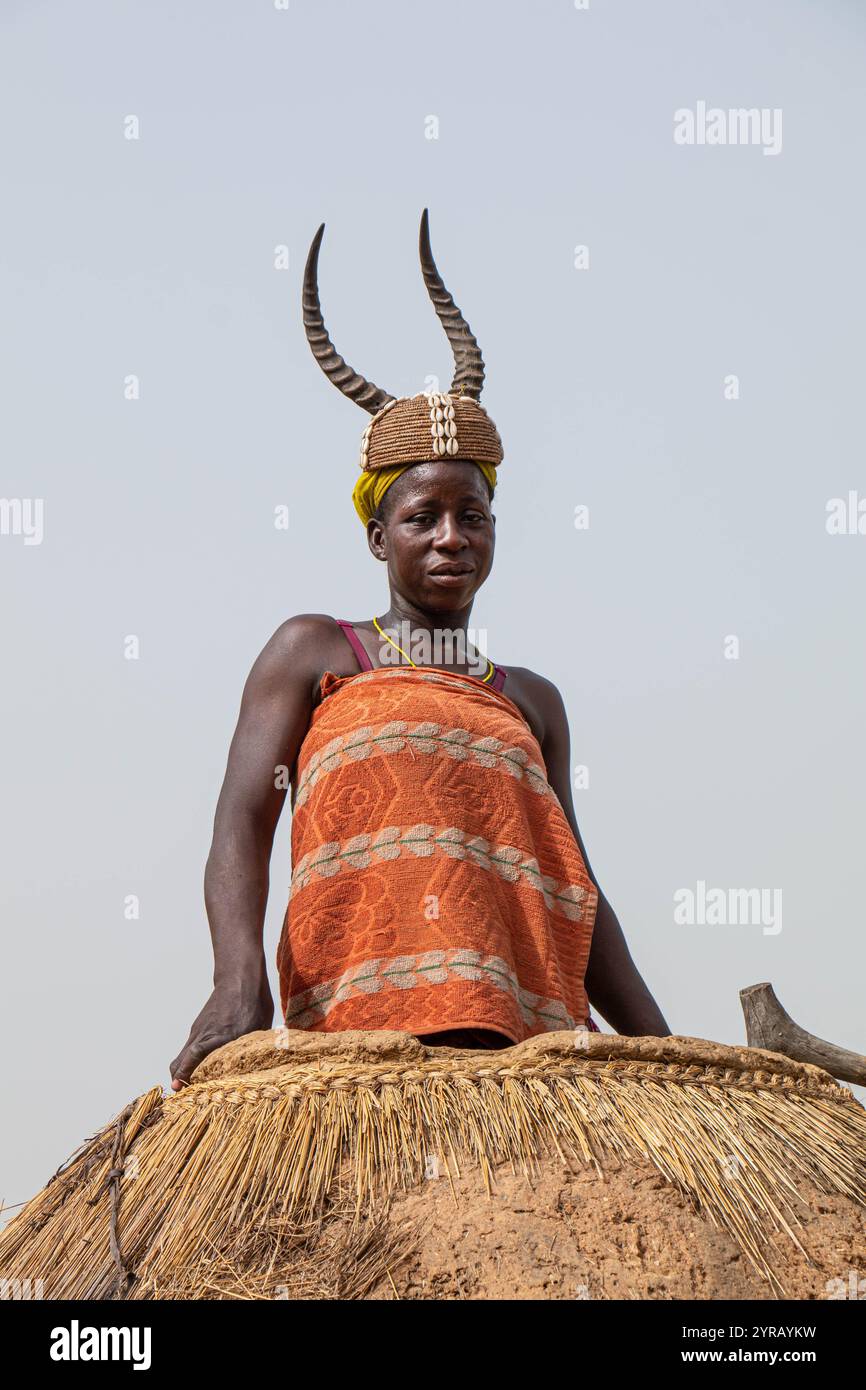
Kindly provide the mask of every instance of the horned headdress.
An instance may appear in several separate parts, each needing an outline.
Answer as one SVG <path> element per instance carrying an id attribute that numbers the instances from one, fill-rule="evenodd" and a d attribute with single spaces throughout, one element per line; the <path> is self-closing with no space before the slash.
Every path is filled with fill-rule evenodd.
<path id="1" fill-rule="evenodd" d="M 433 392 L 397 398 L 360 375 L 339 355 L 325 327 L 318 290 L 318 258 L 324 231 L 323 223 L 313 239 L 305 269 L 303 291 L 303 315 L 306 334 L 316 360 L 332 383 L 373 417 L 363 433 L 360 461 L 362 471 L 353 497 L 360 517 L 366 523 L 389 483 L 409 465 L 443 459 L 474 462 L 481 468 L 493 489 L 496 481 L 495 469 L 504 457 L 499 433 L 479 400 L 484 380 L 484 362 L 476 339 L 438 272 L 430 244 L 428 214 L 426 208 L 421 217 L 419 252 L 425 285 L 451 345 L 456 369 L 448 392 Z"/>

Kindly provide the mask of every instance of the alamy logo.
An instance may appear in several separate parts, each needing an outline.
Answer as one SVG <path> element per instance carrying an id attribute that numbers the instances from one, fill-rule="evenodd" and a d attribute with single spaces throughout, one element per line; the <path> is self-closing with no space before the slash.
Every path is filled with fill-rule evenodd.
<path id="1" fill-rule="evenodd" d="M 50 1358 L 55 1361 L 132 1361 L 134 1370 L 145 1370 L 151 1368 L 151 1339 L 152 1331 L 150 1327 L 105 1327 L 81 1326 L 78 1320 L 73 1319 L 68 1327 L 58 1326 L 51 1330 Z"/>
<path id="2" fill-rule="evenodd" d="M 828 1300 L 861 1300 L 866 1299 L 866 1278 L 860 1277 L 859 1272 L 853 1269 L 848 1271 L 847 1280 L 841 1277 L 830 1278 L 825 1285 Z"/>
<path id="3" fill-rule="evenodd" d="M 44 500 L 40 498 L 0 498 L 0 535 L 22 537 L 24 545 L 41 545 L 44 534 Z"/>
<path id="4" fill-rule="evenodd" d="M 761 925 L 764 935 L 776 935 L 782 930 L 782 890 L 759 888 L 707 888 L 706 881 L 698 880 L 695 890 L 683 887 L 674 892 L 674 922 L 679 925 Z"/>
<path id="5" fill-rule="evenodd" d="M 490 667 L 488 661 L 479 648 L 486 645 L 487 629 L 452 629 L 446 628 L 418 629 L 413 633 L 409 620 L 403 619 L 400 626 L 382 629 L 386 636 L 379 644 L 379 656 L 381 665 L 400 665 L 402 660 L 401 650 L 417 665 L 450 665 L 467 664 L 470 674 L 485 675 Z"/>
<path id="6" fill-rule="evenodd" d="M 856 490 L 849 490 L 846 498 L 832 498 L 827 501 L 825 528 L 829 535 L 866 535 L 866 498 L 860 496 Z"/>
<path id="7" fill-rule="evenodd" d="M 0 1301 L 41 1301 L 44 1296 L 44 1280 L 40 1278 L 35 1279 L 1 1278 L 0 1283 Z"/>
<path id="8" fill-rule="evenodd" d="M 699 100 L 694 110 L 682 107 L 674 112 L 673 139 L 677 145 L 748 145 L 761 146 L 765 155 L 777 155 L 782 150 L 782 110 L 778 108 L 738 108 L 726 110 L 708 106 L 704 100 Z"/>

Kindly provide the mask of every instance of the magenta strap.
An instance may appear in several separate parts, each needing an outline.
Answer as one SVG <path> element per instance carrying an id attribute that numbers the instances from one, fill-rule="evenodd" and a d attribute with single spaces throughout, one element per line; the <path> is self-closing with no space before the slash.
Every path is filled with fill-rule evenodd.
<path id="1" fill-rule="evenodd" d="M 363 670 L 373 670 L 372 662 L 350 623 L 344 620 L 336 620 L 337 624 L 341 627 L 355 654 Z"/>

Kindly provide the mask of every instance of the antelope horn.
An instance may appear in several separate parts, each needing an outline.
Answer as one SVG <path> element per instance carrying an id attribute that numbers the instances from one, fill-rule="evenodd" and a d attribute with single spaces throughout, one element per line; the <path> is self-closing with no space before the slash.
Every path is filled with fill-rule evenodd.
<path id="1" fill-rule="evenodd" d="M 433 256 L 430 242 L 428 211 L 425 207 L 421 218 L 419 242 L 419 251 L 423 276 L 429 295 L 451 345 L 455 363 L 455 372 L 450 391 L 460 394 L 479 400 L 484 380 L 484 363 L 477 341 L 438 272 Z"/>
<path id="2" fill-rule="evenodd" d="M 318 289 L 318 259 L 325 223 L 319 228 L 312 242 L 306 263 L 303 286 L 303 320 L 307 338 L 315 358 L 326 375 L 341 392 L 373 415 L 395 398 L 353 370 L 337 352 L 324 325 Z"/>
<path id="3" fill-rule="evenodd" d="M 776 996 L 771 983 L 761 983 L 740 990 L 740 998 L 746 1024 L 748 1046 L 761 1048 L 782 1054 L 794 1060 L 811 1064 L 823 1069 L 838 1079 L 866 1086 L 866 1057 L 823 1040 L 801 1028 L 787 1013 Z"/>

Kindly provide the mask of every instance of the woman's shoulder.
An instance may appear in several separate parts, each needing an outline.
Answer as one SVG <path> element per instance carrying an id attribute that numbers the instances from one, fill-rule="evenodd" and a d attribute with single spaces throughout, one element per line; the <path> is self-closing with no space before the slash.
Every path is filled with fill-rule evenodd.
<path id="1" fill-rule="evenodd" d="M 273 660 L 290 660 L 295 662 L 316 651 L 333 636 L 339 638 L 340 630 L 330 615 L 315 613 L 301 613 L 284 620 L 275 630 L 263 648 L 261 656 Z"/>
<path id="2" fill-rule="evenodd" d="M 559 691 L 553 682 L 546 677 L 529 668 L 499 664 L 499 668 L 506 674 L 508 685 L 512 688 L 517 687 L 542 699 L 548 699 L 559 695 Z"/>
<path id="3" fill-rule="evenodd" d="M 356 631 L 348 633 L 333 615 L 319 613 L 303 613 L 287 619 L 277 630 L 271 640 L 290 662 L 301 661 L 309 672 L 313 693 L 314 703 L 318 703 L 322 678 L 327 671 L 339 677 L 354 676 L 371 664 L 359 649 L 364 645 L 357 636 L 357 629 L 366 630 L 371 628 L 370 622 L 360 621 L 348 625 Z"/>
<path id="4" fill-rule="evenodd" d="M 543 742 L 546 734 L 558 720 L 562 705 L 562 698 L 558 689 L 552 681 L 529 668 L 510 666 L 500 666 L 507 676 L 502 690 L 521 711 L 532 729 L 539 743 Z"/>
<path id="5" fill-rule="evenodd" d="M 255 667 L 265 667 L 272 671 L 309 681 L 313 694 L 317 692 L 320 681 L 326 670 L 332 670 L 336 675 L 351 674 L 357 671 L 357 664 L 339 626 L 332 615 L 321 613 L 301 613 L 285 619 L 273 633 L 256 660 Z"/>
<path id="6" fill-rule="evenodd" d="M 322 613 L 301 613 L 289 617 L 281 623 L 270 640 L 281 646 L 295 647 L 309 640 L 321 640 L 332 634 L 339 637 L 339 629 L 334 618 L 330 615 Z"/>

